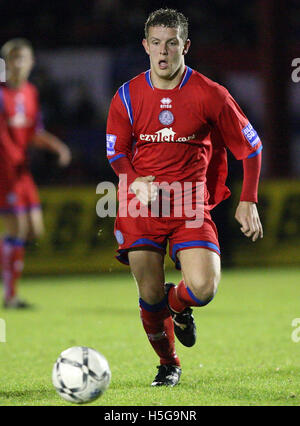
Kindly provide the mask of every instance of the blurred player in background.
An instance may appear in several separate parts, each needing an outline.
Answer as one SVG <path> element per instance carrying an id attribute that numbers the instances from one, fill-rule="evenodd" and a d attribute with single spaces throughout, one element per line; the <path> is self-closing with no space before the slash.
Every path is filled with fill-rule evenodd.
<path id="1" fill-rule="evenodd" d="M 2 217 L 4 226 L 4 234 L 0 247 L 0 254 L 4 295 L 4 308 L 25 308 L 31 305 L 17 297 L 17 282 L 21 275 L 23 267 L 26 241 L 40 237 L 43 232 L 43 218 L 37 189 L 30 172 L 27 156 L 27 149 L 29 145 L 48 150 L 58 155 L 59 166 L 66 166 L 70 163 L 71 157 L 69 148 L 55 136 L 47 132 L 43 127 L 37 89 L 27 80 L 34 64 L 34 53 L 30 42 L 24 39 L 14 39 L 5 43 L 0 53 L 6 64 L 7 82 L 0 86 L 0 213 Z"/>
<path id="2" fill-rule="evenodd" d="M 161 194 L 156 185 L 162 182 L 183 184 L 193 182 L 190 204 L 198 206 L 196 198 L 197 181 L 204 184 L 203 202 L 204 206 L 202 226 L 188 227 L 185 215 L 165 217 L 161 214 L 156 217 L 146 217 L 120 214 L 120 207 L 115 224 L 115 235 L 119 245 L 119 260 L 130 265 L 138 287 L 141 319 L 148 338 L 160 360 L 160 365 L 152 386 L 174 386 L 179 382 L 181 371 L 180 362 L 175 350 L 174 333 L 184 346 L 194 346 L 196 339 L 196 328 L 191 307 L 205 306 L 214 298 L 220 278 L 220 251 L 216 226 L 211 218 L 210 210 L 231 194 L 225 184 L 227 173 L 226 149 L 229 148 L 236 158 L 243 161 L 244 175 L 242 192 L 235 216 L 243 233 L 254 241 L 264 236 L 256 205 L 261 162 L 262 142 L 242 111 L 226 89 L 185 65 L 185 58 L 191 43 L 188 37 L 188 21 L 182 14 L 170 9 L 161 9 L 150 14 L 146 23 L 143 45 L 150 59 L 150 69 L 124 84 L 115 94 L 110 107 L 107 126 L 107 152 L 109 161 L 118 176 L 127 180 L 128 190 L 128 207 L 135 196 L 148 210 Z M 176 286 L 172 283 L 165 283 L 164 258 L 167 242 L 169 243 L 170 255 L 178 268 L 182 270 L 182 281 Z M 174 209 L 177 202 L 175 196 L 170 198 Z"/>

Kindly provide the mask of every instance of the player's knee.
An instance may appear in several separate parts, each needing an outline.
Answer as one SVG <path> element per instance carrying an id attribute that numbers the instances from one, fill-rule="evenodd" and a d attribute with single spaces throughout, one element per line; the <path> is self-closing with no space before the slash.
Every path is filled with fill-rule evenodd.
<path id="1" fill-rule="evenodd" d="M 144 286 L 142 291 L 141 289 L 140 292 L 140 297 L 147 303 L 151 305 L 157 304 L 157 303 L 161 302 L 164 297 L 164 293 L 162 289 L 151 288 L 151 287 L 146 289 Z"/>
<path id="2" fill-rule="evenodd" d="M 164 292 L 164 288 L 163 283 L 160 285 L 158 285 L 159 280 L 155 281 L 154 281 L 149 278 L 145 277 L 140 277 L 140 279 L 136 281 L 138 287 L 139 295 L 140 298 L 147 303 L 151 305 L 161 302 L 165 295 Z"/>
<path id="3" fill-rule="evenodd" d="M 28 226 L 27 222 L 20 217 L 21 218 L 15 218 L 6 224 L 5 225 L 5 234 L 10 237 L 20 239 L 18 240 L 26 241 L 28 232 Z"/>
<path id="4" fill-rule="evenodd" d="M 220 278 L 219 274 L 213 273 L 208 276 L 204 277 L 199 277 L 195 279 L 192 279 L 186 284 L 190 289 L 196 298 L 201 301 L 201 304 L 205 305 L 211 301 L 214 297 L 216 293 L 218 285 Z"/>
<path id="5" fill-rule="evenodd" d="M 135 279 L 138 289 L 140 298 L 150 305 L 160 303 L 165 296 L 164 291 L 164 281 L 163 262 L 163 258 L 160 253 L 146 251 L 148 252 L 140 251 L 130 251 L 128 254 L 131 271 Z"/>
<path id="6" fill-rule="evenodd" d="M 21 227 L 18 230 L 18 231 L 15 236 L 21 240 L 26 241 L 27 241 L 28 231 L 29 227 L 25 225 Z"/>

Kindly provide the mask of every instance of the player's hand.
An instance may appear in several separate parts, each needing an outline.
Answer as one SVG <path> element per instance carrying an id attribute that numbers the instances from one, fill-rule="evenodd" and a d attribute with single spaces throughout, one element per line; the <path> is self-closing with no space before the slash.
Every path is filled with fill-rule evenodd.
<path id="1" fill-rule="evenodd" d="M 59 166 L 63 167 L 67 167 L 70 164 L 71 160 L 71 152 L 67 145 L 62 145 L 59 150 L 58 155 L 58 162 Z"/>
<path id="2" fill-rule="evenodd" d="M 131 184 L 130 188 L 135 195 L 142 204 L 147 205 L 154 201 L 157 197 L 158 191 L 157 187 L 153 182 L 155 179 L 155 177 L 150 175 L 149 176 L 136 178 L 132 184 Z"/>
<path id="3" fill-rule="evenodd" d="M 252 241 L 255 242 L 259 237 L 263 239 L 263 230 L 262 226 L 257 209 L 256 204 L 253 202 L 244 201 L 240 201 L 235 214 L 235 218 L 240 224 L 242 233 L 249 238 L 252 237 Z"/>

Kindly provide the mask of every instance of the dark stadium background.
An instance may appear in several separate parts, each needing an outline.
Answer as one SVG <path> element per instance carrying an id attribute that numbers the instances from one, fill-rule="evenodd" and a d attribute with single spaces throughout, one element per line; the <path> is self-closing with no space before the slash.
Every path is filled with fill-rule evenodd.
<path id="1" fill-rule="evenodd" d="M 300 84 L 292 81 L 292 60 L 300 56 L 300 10 L 299 1 L 270 0 L 241 2 L 236 0 L 182 1 L 86 0 L 45 1 L 29 0 L 1 0 L 0 5 L 1 25 L 0 38 L 1 45 L 10 38 L 24 37 L 32 41 L 36 54 L 36 65 L 30 79 L 39 87 L 45 127 L 65 141 L 73 152 L 73 162 L 66 170 L 58 169 L 54 156 L 41 152 L 31 152 L 32 171 L 41 189 L 52 187 L 74 188 L 85 186 L 95 191 L 97 183 L 107 180 L 116 182 L 116 178 L 107 162 L 105 154 L 105 135 L 106 117 L 110 99 L 120 85 L 137 74 L 149 68 L 148 58 L 142 49 L 143 28 L 147 15 L 154 9 L 166 6 L 176 8 L 189 17 L 191 49 L 186 59 L 188 65 L 227 87 L 244 110 L 262 138 L 264 146 L 263 156 L 262 183 L 267 185 L 260 198 L 260 212 L 265 226 L 272 222 L 268 230 L 270 237 L 260 251 L 260 256 L 282 244 L 292 253 L 291 258 L 287 255 L 284 262 L 298 263 L 299 259 L 300 233 L 300 119 Z M 236 200 L 235 185 L 241 181 L 242 166 L 229 155 L 229 184 L 233 189 L 233 197 L 216 209 L 214 216 L 219 228 L 224 264 L 244 263 L 231 257 L 235 246 L 249 251 L 249 242 L 245 242 L 232 218 L 232 209 Z M 102 223 L 91 227 L 90 238 L 96 248 L 102 249 L 110 237 L 106 232 L 104 240 L 97 243 L 98 233 L 107 226 Z M 68 221 L 68 213 L 55 224 L 57 230 Z M 275 219 L 273 205 L 281 208 L 280 215 Z M 278 193 L 286 192 L 286 197 L 278 201 Z M 70 211 L 70 218 L 77 209 L 73 205 Z M 266 262 L 276 264 L 276 256 Z M 55 230 L 49 226 L 48 234 Z M 55 247 L 59 246 L 54 235 Z M 286 228 L 281 226 L 284 220 Z M 255 251 L 252 247 L 252 259 Z"/>

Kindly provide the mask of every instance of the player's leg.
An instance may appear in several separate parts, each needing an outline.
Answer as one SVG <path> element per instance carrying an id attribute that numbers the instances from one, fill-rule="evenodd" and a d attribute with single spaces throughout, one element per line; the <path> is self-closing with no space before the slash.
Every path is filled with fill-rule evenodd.
<path id="1" fill-rule="evenodd" d="M 26 207 L 28 228 L 27 237 L 26 235 L 27 241 L 31 241 L 39 238 L 43 235 L 44 229 L 43 216 L 37 187 L 30 173 L 28 171 L 22 176 L 22 180 L 23 200 L 24 204 Z"/>
<path id="2" fill-rule="evenodd" d="M 1 216 L 4 227 L 4 234 L 5 234 L 13 238 L 17 238 L 25 240 L 27 238 L 28 230 L 28 224 L 27 213 L 23 212 L 17 213 L 11 212 L 13 213 L 8 213 Z"/>
<path id="3" fill-rule="evenodd" d="M 168 298 L 168 305 L 173 317 L 175 334 L 181 343 L 185 346 L 189 347 L 194 345 L 196 341 L 196 326 L 192 312 L 191 306 L 198 307 L 207 305 L 213 298 L 216 292 L 220 277 L 220 259 L 218 254 L 212 251 L 202 248 L 193 248 L 181 251 L 176 255 L 180 261 L 181 265 L 183 280 L 176 286 L 170 282 L 165 285 Z"/>
<path id="4" fill-rule="evenodd" d="M 140 248 L 139 250 L 128 250 L 128 257 L 131 270 L 136 282 L 140 298 L 148 304 L 153 305 L 161 302 L 165 298 L 164 289 L 164 255 L 158 251 L 149 250 Z"/>
<path id="5" fill-rule="evenodd" d="M 2 277 L 4 292 L 4 306 L 9 307 L 25 307 L 24 302 L 20 301 L 17 296 L 17 284 L 23 270 L 25 250 L 25 246 L 28 230 L 28 219 L 26 213 L 15 214 L 11 213 L 3 215 L 4 233 L 1 246 L 1 255 Z"/>
<path id="6" fill-rule="evenodd" d="M 165 385 L 173 386 L 178 383 L 181 374 L 180 363 L 175 351 L 174 326 L 168 307 L 164 291 L 164 255 L 157 251 L 139 249 L 128 253 L 129 263 L 138 288 L 139 296 L 141 320 L 149 341 L 160 359 L 160 364 L 159 371 L 152 385 L 154 386 Z"/>
<path id="7" fill-rule="evenodd" d="M 192 249 L 182 250 L 177 253 L 177 256 L 180 261 L 183 279 L 176 288 L 172 290 L 169 298 L 173 311 L 180 312 L 189 306 L 205 306 L 212 300 L 217 290 L 218 284 L 220 280 L 221 269 L 220 262 L 220 257 L 216 252 L 202 248 L 190 248 Z"/>
<path id="8" fill-rule="evenodd" d="M 42 211 L 40 207 L 37 207 L 30 209 L 27 214 L 28 229 L 27 240 L 30 241 L 35 240 L 41 238 L 44 233 L 44 223 Z"/>
<path id="9" fill-rule="evenodd" d="M 192 312 L 191 306 L 198 307 L 207 305 L 213 298 L 216 292 L 220 274 L 220 260 L 218 254 L 206 249 L 200 248 L 193 248 L 184 250 L 176 255 L 180 260 L 183 278 L 177 286 L 171 283 L 166 283 L 165 287 L 168 299 L 168 304 L 174 323 L 174 331 L 179 341 L 185 346 L 190 347 L 194 345 L 196 341 L 196 326 Z"/>
<path id="10" fill-rule="evenodd" d="M 28 303 L 21 300 L 17 297 L 17 283 L 21 276 L 24 266 L 25 246 L 28 242 L 29 236 L 36 236 L 42 233 L 43 227 L 38 191 L 30 173 L 27 171 L 20 175 L 14 185 L 13 189 L 10 189 L 9 198 L 6 194 L 1 204 L 6 208 L 6 214 L 3 215 L 4 220 L 5 234 L 2 244 L 1 256 L 2 264 L 2 274 L 4 286 L 4 304 L 6 307 L 19 308 L 25 308 L 30 306 Z M 12 205 L 4 205 L 8 198 L 11 200 Z"/>
<path id="11" fill-rule="evenodd" d="M 196 341 L 196 327 L 192 313 L 191 306 L 204 306 L 212 300 L 216 291 L 220 276 L 220 253 L 217 230 L 215 225 L 211 218 L 209 211 L 204 211 L 204 219 L 201 226 L 192 228 L 186 226 L 185 221 L 181 221 L 170 236 L 170 255 L 175 263 L 177 268 L 182 270 L 182 281 L 176 286 L 170 282 L 165 285 L 168 298 L 168 303 L 173 317 L 175 334 L 182 344 L 186 346 L 193 346 Z"/>

